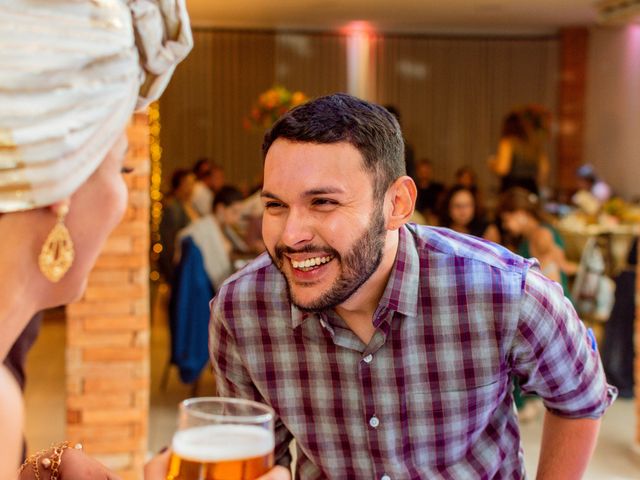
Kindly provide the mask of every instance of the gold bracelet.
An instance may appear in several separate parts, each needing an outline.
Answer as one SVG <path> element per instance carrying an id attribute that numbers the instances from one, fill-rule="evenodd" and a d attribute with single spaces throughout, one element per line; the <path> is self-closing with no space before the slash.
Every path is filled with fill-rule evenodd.
<path id="1" fill-rule="evenodd" d="M 50 459 L 50 463 L 51 471 L 50 480 L 58 480 L 59 471 L 62 455 L 65 449 L 69 448 L 69 442 L 66 441 L 53 448 L 55 449 Z M 43 460 L 43 467 L 47 468 L 44 464 Z"/>
<path id="2" fill-rule="evenodd" d="M 39 462 L 40 457 L 48 450 L 43 449 L 27 457 L 20 467 L 18 472 L 19 476 L 24 470 L 28 465 L 33 469 L 35 478 L 36 480 L 40 480 Z"/>
<path id="3" fill-rule="evenodd" d="M 18 474 L 21 474 L 28 465 L 33 469 L 36 480 L 41 480 L 39 467 L 41 464 L 44 470 L 51 470 L 49 480 L 59 480 L 59 470 L 63 453 L 65 449 L 70 448 L 70 442 L 66 441 L 56 445 L 55 443 L 48 449 L 41 450 L 29 456 L 20 467 Z M 73 448 L 78 450 L 82 449 L 82 445 L 78 443 Z M 53 450 L 50 456 L 44 456 L 49 450 Z"/>
<path id="4" fill-rule="evenodd" d="M 34 471 L 35 477 L 36 480 L 40 480 L 40 476 L 39 467 L 38 463 L 40 458 L 40 455 L 36 454 L 36 456 L 31 460 L 32 462 L 31 464 Z"/>

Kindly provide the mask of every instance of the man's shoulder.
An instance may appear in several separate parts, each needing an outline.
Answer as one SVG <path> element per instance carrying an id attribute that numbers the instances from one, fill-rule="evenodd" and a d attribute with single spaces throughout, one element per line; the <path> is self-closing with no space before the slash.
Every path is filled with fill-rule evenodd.
<path id="1" fill-rule="evenodd" d="M 229 277 L 222 285 L 216 298 L 221 298 L 238 302 L 256 302 L 274 300 L 277 298 L 286 298 L 286 282 L 282 275 L 273 263 L 269 255 L 265 252 Z"/>
<path id="2" fill-rule="evenodd" d="M 413 235 L 418 253 L 421 258 L 429 257 L 450 263 L 456 259 L 464 260 L 467 265 L 471 265 L 491 267 L 500 271 L 517 273 L 521 274 L 527 271 L 533 262 L 514 253 L 502 246 L 475 236 L 462 234 L 446 228 L 427 226 L 410 225 L 409 229 Z"/>
<path id="3" fill-rule="evenodd" d="M 294 314 L 288 293 L 285 279 L 266 253 L 261 255 L 226 280 L 219 289 L 211 304 L 212 316 L 212 325 L 221 322 L 227 325 L 238 339 L 259 334 L 262 328 L 266 327 L 272 332 L 281 332 L 283 327 L 291 326 L 291 319 Z"/>

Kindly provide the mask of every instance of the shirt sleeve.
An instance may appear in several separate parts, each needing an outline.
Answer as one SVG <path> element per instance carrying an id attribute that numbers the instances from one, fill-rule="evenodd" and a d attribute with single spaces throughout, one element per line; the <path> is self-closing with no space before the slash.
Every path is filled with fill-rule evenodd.
<path id="1" fill-rule="evenodd" d="M 557 415 L 568 418 L 599 418 L 617 397 L 617 389 L 607 384 L 594 337 L 591 331 L 586 329 L 569 300 L 564 297 L 561 286 L 547 279 L 536 269 L 528 269 L 523 278 L 523 288 L 516 331 L 510 353 L 511 370 L 520 378 L 522 390 L 527 393 L 535 393 L 542 398 L 547 409 Z"/>
<path id="2" fill-rule="evenodd" d="M 252 382 L 249 372 L 245 368 L 237 347 L 235 338 L 224 317 L 224 310 L 221 305 L 225 302 L 221 298 L 225 292 L 224 288 L 211 304 L 211 318 L 209 330 L 209 340 L 210 354 L 217 391 L 218 395 L 223 397 L 242 398 L 268 404 Z M 289 445 L 293 437 L 276 414 L 274 421 L 275 439 L 274 459 L 276 464 L 290 469 L 291 459 Z"/>

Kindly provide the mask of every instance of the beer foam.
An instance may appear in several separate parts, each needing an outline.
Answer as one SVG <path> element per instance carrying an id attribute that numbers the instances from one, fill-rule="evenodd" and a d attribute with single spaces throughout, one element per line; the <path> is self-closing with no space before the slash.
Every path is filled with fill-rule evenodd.
<path id="1" fill-rule="evenodd" d="M 274 448 L 274 440 L 271 432 L 261 427 L 252 425 L 210 425 L 191 428 L 176 432 L 173 437 L 172 448 L 177 455 L 185 459 L 199 461 L 215 462 L 259 457 L 271 453 Z"/>

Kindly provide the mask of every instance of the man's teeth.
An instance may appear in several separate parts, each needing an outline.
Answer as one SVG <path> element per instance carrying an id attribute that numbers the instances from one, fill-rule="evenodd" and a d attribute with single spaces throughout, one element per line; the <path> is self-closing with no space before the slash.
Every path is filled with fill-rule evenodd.
<path id="1" fill-rule="evenodd" d="M 291 260 L 292 266 L 297 269 L 308 268 L 321 265 L 330 261 L 334 257 L 330 256 L 326 256 L 324 257 L 315 257 L 300 261 Z"/>

